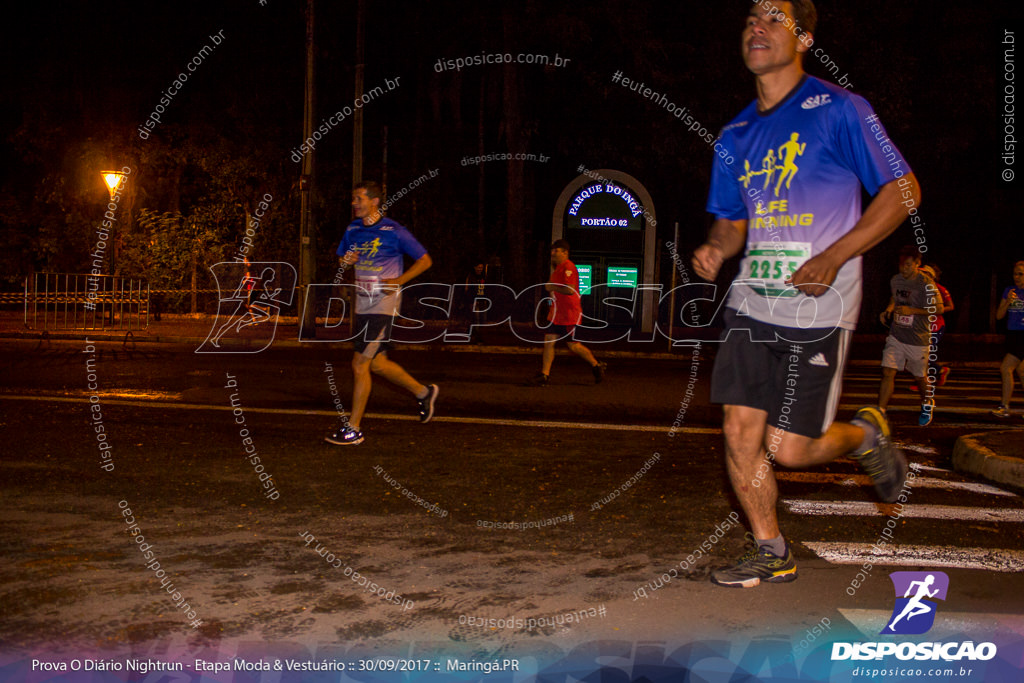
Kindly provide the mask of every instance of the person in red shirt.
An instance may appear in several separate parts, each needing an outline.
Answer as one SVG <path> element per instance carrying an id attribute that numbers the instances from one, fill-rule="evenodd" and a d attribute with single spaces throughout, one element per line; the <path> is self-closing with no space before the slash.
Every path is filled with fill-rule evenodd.
<path id="1" fill-rule="evenodd" d="M 598 362 L 587 347 L 573 338 L 574 328 L 582 320 L 582 309 L 579 291 L 579 277 L 577 268 L 569 258 L 569 243 L 562 238 L 551 245 L 551 259 L 552 273 L 544 288 L 552 294 L 553 302 L 548 315 L 550 323 L 545 334 L 542 358 L 542 370 L 529 384 L 533 386 L 544 386 L 548 384 L 550 371 L 555 355 L 555 342 L 566 337 L 568 348 L 591 366 L 595 383 L 600 383 L 604 377 L 606 364 Z"/>

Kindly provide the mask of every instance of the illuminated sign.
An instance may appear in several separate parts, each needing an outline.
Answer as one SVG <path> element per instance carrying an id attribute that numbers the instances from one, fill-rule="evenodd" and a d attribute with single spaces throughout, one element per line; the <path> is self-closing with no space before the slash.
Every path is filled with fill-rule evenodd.
<path id="1" fill-rule="evenodd" d="M 577 192 L 568 205 L 567 227 L 571 229 L 640 230 L 642 226 L 644 207 L 628 188 L 609 182 L 597 182 L 586 186 Z"/>
<path id="2" fill-rule="evenodd" d="M 581 296 L 588 294 L 590 290 L 592 281 L 592 266 L 584 264 L 577 264 L 577 269 L 579 277 L 579 284 L 580 290 L 579 292 Z"/>
<path id="3" fill-rule="evenodd" d="M 607 270 L 607 277 L 606 281 L 608 287 L 635 288 L 638 282 L 638 269 L 635 267 L 624 267 L 610 266 Z"/>

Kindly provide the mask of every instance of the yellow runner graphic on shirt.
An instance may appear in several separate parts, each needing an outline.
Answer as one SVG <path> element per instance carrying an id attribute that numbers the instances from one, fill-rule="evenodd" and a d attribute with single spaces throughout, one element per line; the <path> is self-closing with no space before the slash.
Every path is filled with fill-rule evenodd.
<path id="1" fill-rule="evenodd" d="M 792 181 L 799 171 L 796 161 L 797 157 L 802 156 L 806 150 L 807 143 L 799 143 L 799 133 L 792 132 L 789 140 L 781 145 L 777 149 L 771 148 L 761 160 L 761 170 L 753 172 L 749 159 L 743 160 L 746 174 L 739 177 L 745 188 L 749 188 L 750 182 L 754 177 L 764 175 L 765 178 L 761 189 L 767 191 L 774 177 L 778 174 L 774 189 L 774 196 L 778 197 L 783 184 L 789 189 Z"/>

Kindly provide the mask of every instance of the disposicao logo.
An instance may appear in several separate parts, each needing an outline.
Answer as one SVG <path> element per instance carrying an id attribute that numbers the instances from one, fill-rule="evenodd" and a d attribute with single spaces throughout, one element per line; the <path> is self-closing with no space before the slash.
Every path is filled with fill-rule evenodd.
<path id="1" fill-rule="evenodd" d="M 916 635 L 925 633 L 931 629 L 934 623 L 937 607 L 937 600 L 946 600 L 949 583 L 949 576 L 941 571 L 920 572 L 890 572 L 895 592 L 895 604 L 887 623 L 879 635 Z M 833 642 L 831 661 L 852 660 L 880 660 L 888 656 L 895 656 L 898 660 L 938 661 L 988 661 L 997 655 L 997 646 L 990 642 L 975 643 L 971 641 L 953 642 Z"/>
<path id="2" fill-rule="evenodd" d="M 281 309 L 292 304 L 297 276 L 294 266 L 286 262 L 220 262 L 210 267 L 219 295 L 217 316 L 206 339 L 197 349 L 195 353 L 257 353 L 270 346 L 273 341 Z M 244 348 L 220 346 L 223 338 L 238 339 L 243 328 L 268 323 L 248 339 L 252 346 Z"/>
<path id="3" fill-rule="evenodd" d="M 936 600 L 945 600 L 949 585 L 949 576 L 940 570 L 926 572 L 891 572 L 890 578 L 894 585 L 896 599 L 892 614 L 887 624 L 879 634 L 886 635 L 898 634 L 911 635 L 926 633 L 933 625 L 937 608 Z"/>

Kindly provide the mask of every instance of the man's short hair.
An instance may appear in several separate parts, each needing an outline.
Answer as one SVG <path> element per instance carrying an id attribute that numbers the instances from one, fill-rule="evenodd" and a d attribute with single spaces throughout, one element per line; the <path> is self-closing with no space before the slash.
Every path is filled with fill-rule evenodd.
<path id="1" fill-rule="evenodd" d="M 798 26 L 805 32 L 815 34 L 818 17 L 816 8 L 812 0 L 790 0 L 791 5 L 793 10 L 792 17 Z"/>
<path id="2" fill-rule="evenodd" d="M 368 198 L 373 199 L 380 199 L 383 203 L 383 190 L 379 183 L 371 180 L 369 181 L 363 181 L 355 185 L 352 192 L 354 192 L 360 189 L 365 189 Z"/>
<path id="3" fill-rule="evenodd" d="M 570 246 L 568 242 L 564 239 L 559 239 L 552 243 L 551 249 L 560 249 L 570 252 Z"/>
<path id="4" fill-rule="evenodd" d="M 912 259 L 920 262 L 922 257 L 919 248 L 913 245 L 906 245 L 899 251 L 899 262 L 901 263 L 907 259 Z"/>

